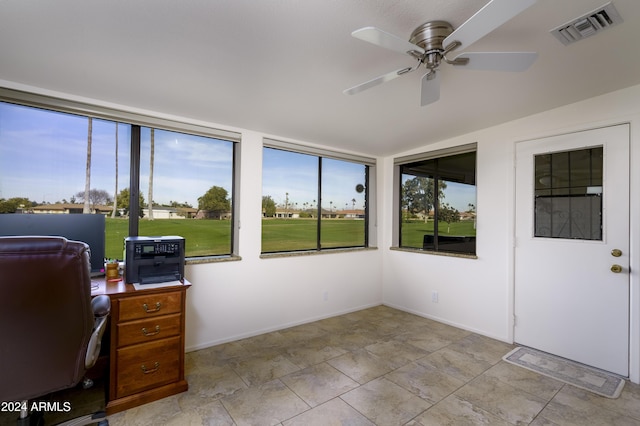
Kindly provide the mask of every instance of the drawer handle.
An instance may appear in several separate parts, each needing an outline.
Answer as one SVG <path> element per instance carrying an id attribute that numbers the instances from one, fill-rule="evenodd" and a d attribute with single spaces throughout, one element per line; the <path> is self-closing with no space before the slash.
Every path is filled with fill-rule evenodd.
<path id="1" fill-rule="evenodd" d="M 142 328 L 142 334 L 147 337 L 157 335 L 160 331 L 160 326 L 158 325 L 155 326 L 155 331 L 149 331 L 145 328 Z"/>
<path id="2" fill-rule="evenodd" d="M 160 302 L 156 302 L 155 307 L 154 309 L 149 309 L 149 306 L 145 303 L 144 305 L 143 303 L 143 308 L 146 313 L 151 313 L 158 312 L 162 306 Z"/>
<path id="3" fill-rule="evenodd" d="M 141 369 L 144 375 L 145 374 L 151 374 L 157 372 L 159 368 L 159 362 L 155 362 L 153 368 L 149 369 L 143 364 L 141 365 Z"/>

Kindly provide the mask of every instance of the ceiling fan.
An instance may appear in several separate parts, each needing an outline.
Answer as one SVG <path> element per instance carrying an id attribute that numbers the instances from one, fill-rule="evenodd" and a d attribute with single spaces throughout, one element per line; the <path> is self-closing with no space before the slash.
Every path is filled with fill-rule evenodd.
<path id="1" fill-rule="evenodd" d="M 359 39 L 400 53 L 407 54 L 417 60 L 417 65 L 396 70 L 345 90 L 343 93 L 353 95 L 416 70 L 423 65 L 427 71 L 423 76 L 421 82 L 421 107 L 430 104 L 438 100 L 440 96 L 440 80 L 439 67 L 442 62 L 458 66 L 464 66 L 468 69 L 504 71 L 523 71 L 529 68 L 537 58 L 537 52 L 473 52 L 460 54 L 450 59 L 447 55 L 455 49 L 465 49 L 489 33 L 534 4 L 538 0 L 492 0 L 455 30 L 447 21 L 429 21 L 416 28 L 407 41 L 375 27 L 365 27 L 353 32 L 352 36 Z"/>

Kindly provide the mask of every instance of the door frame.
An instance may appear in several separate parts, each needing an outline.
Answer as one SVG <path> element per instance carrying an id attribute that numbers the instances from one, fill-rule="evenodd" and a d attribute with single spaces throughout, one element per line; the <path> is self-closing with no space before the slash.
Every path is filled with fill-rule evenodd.
<path id="1" fill-rule="evenodd" d="M 508 269 L 509 282 L 508 289 L 508 336 L 511 343 L 515 342 L 515 299 L 516 277 L 515 269 L 516 255 L 516 167 L 517 145 L 524 143 L 546 138 L 566 135 L 624 124 L 629 125 L 629 159 L 630 163 L 629 174 L 629 246 L 629 381 L 640 385 L 640 167 L 632 167 L 640 163 L 640 133 L 634 125 L 639 123 L 632 120 L 610 120 L 595 124 L 570 127 L 542 133 L 522 139 L 514 139 L 510 145 L 511 153 L 511 169 L 509 173 L 509 189 L 511 204 L 511 213 L 508 217 L 510 251 L 509 252 Z"/>

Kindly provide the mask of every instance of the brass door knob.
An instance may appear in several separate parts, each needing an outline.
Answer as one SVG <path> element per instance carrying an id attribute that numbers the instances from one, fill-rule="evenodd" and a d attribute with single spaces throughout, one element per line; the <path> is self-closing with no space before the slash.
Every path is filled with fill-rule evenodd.
<path id="1" fill-rule="evenodd" d="M 620 257 L 622 255 L 622 251 L 618 249 L 614 249 L 611 251 L 611 255 L 614 257 Z"/>
<path id="2" fill-rule="evenodd" d="M 620 265 L 616 264 L 615 264 L 610 267 L 612 268 L 610 268 L 613 273 L 618 273 L 622 272 L 622 267 Z"/>

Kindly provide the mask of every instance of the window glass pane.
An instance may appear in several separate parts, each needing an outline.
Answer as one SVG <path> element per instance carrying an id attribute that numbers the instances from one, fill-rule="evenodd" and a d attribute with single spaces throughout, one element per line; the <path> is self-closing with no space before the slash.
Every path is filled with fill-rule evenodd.
<path id="1" fill-rule="evenodd" d="M 187 257 L 231 254 L 231 210 L 233 167 L 233 143 L 228 141 L 157 129 L 141 128 L 140 175 L 141 217 L 138 235 L 145 236 L 178 235 L 185 238 L 185 253 Z"/>
<path id="2" fill-rule="evenodd" d="M 594 240 L 602 240 L 602 189 L 603 151 L 602 147 L 590 148 L 535 156 L 535 227 L 534 236 L 539 237 Z"/>
<path id="3" fill-rule="evenodd" d="M 339 160 L 322 158 L 322 213 L 320 226 L 321 230 L 321 248 L 352 247 L 365 246 L 365 200 L 366 166 L 360 164 Z"/>
<path id="4" fill-rule="evenodd" d="M 119 195 L 129 185 L 130 126 L 109 121 L 5 103 L 0 104 L 0 213 L 69 214 L 89 213 L 106 215 L 106 226 L 105 257 L 122 258 L 123 239 L 128 233 L 128 199 L 124 202 Z M 85 185 L 88 181 L 89 195 L 85 198 Z M 114 213 L 114 200 L 118 204 Z"/>
<path id="5" fill-rule="evenodd" d="M 267 253 L 272 252 L 317 249 L 318 185 L 318 157 L 265 147 L 263 151 L 263 157 L 262 252 Z"/>
<path id="6" fill-rule="evenodd" d="M 401 176 L 401 203 L 400 247 L 461 253 L 475 254 L 476 222 L 475 152 L 461 154 L 432 159 L 407 164 L 400 166 Z"/>

